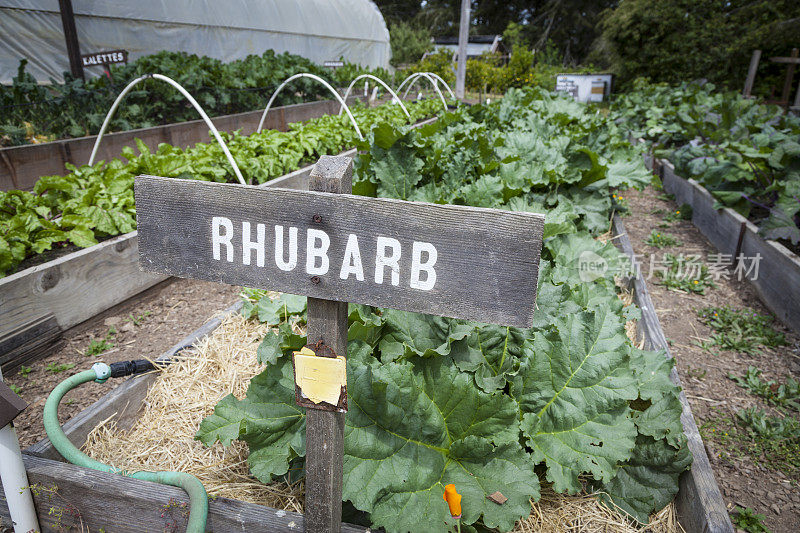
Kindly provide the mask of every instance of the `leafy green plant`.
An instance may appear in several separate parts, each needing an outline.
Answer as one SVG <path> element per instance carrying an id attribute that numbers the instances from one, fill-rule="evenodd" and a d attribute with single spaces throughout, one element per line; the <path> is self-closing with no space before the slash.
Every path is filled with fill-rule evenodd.
<path id="1" fill-rule="evenodd" d="M 773 405 L 780 407 L 788 407 L 800 412 L 800 383 L 792 378 L 787 378 L 785 382 L 781 383 L 771 380 L 767 381 L 761 379 L 762 371 L 753 366 L 748 366 L 744 376 L 738 376 L 729 372 L 728 377 L 742 387 L 763 398 Z"/>
<path id="2" fill-rule="evenodd" d="M 61 363 L 51 362 L 46 365 L 46 370 L 54 374 L 56 374 L 72 369 L 77 365 L 74 363 Z"/>
<path id="3" fill-rule="evenodd" d="M 32 369 L 32 367 L 21 365 L 19 370 L 20 374 L 24 377 L 28 377 L 26 376 L 31 373 Z"/>
<path id="4" fill-rule="evenodd" d="M 705 369 L 694 368 L 691 366 L 687 366 L 687 374 L 688 376 L 698 380 L 704 380 L 707 374 L 707 370 Z"/>
<path id="5" fill-rule="evenodd" d="M 660 279 L 660 283 L 669 289 L 700 294 L 705 294 L 706 288 L 717 288 L 709 272 L 708 266 L 702 263 L 699 256 L 686 256 L 682 254 L 676 255 L 665 253 L 662 262 L 664 267 L 655 271 L 655 276 Z"/>
<path id="6" fill-rule="evenodd" d="M 147 310 L 142 313 L 135 315 L 132 313 L 129 314 L 128 320 L 132 325 L 137 327 L 140 325 L 152 314 L 151 311 Z"/>
<path id="7" fill-rule="evenodd" d="M 683 243 L 670 234 L 662 233 L 656 230 L 652 230 L 645 242 L 648 245 L 657 248 L 662 249 L 666 247 L 681 246 Z"/>
<path id="8" fill-rule="evenodd" d="M 732 520 L 735 526 L 749 533 L 769 533 L 769 529 L 763 523 L 766 518 L 763 514 L 758 514 L 752 509 L 748 507 L 744 508 L 737 506 L 732 515 Z"/>
<path id="9" fill-rule="evenodd" d="M 692 207 L 688 204 L 684 203 L 675 210 L 668 213 L 663 217 L 663 221 L 658 225 L 661 227 L 669 227 L 673 222 L 681 220 L 691 220 L 692 216 Z"/>
<path id="10" fill-rule="evenodd" d="M 0 275 L 5 275 L 27 258 L 51 249 L 72 245 L 88 247 L 105 238 L 133 231 L 136 222 L 133 188 L 134 177 L 141 174 L 232 183 L 236 179 L 219 145 L 200 143 L 185 150 L 163 144 L 153 153 L 137 138 L 138 156 L 130 146 L 121 151 L 128 163 L 115 159 L 107 164 L 100 162 L 91 167 L 66 165 L 71 172 L 68 176 L 44 176 L 37 182 L 32 192 L 14 191 L 0 191 Z M 288 133 L 270 130 L 244 137 L 236 133 L 223 135 L 244 176 L 251 182 L 261 183 L 313 162 L 319 155 L 337 153 L 354 145 L 358 137 L 347 116 L 328 115 L 300 124 L 292 124 Z M 358 107 L 353 114 L 364 131 L 386 121 L 405 125 L 409 121 L 399 106 L 386 105 L 370 109 Z M 441 102 L 429 100 L 408 106 L 412 122 L 428 116 L 441 108 Z"/>
<path id="11" fill-rule="evenodd" d="M 739 93 L 717 92 L 712 84 L 651 85 L 643 82 L 635 84 L 635 90 L 616 100 L 612 114 L 634 137 L 644 138 L 659 157 L 666 157 L 674 164 L 676 173 L 686 178 L 694 178 L 710 191 L 720 206 L 730 207 L 757 223 L 763 236 L 770 239 L 782 239 L 796 246 L 800 241 L 800 117 L 784 114 L 780 108 L 742 97 Z"/>
<path id="12" fill-rule="evenodd" d="M 112 341 L 116 332 L 115 328 L 111 327 L 103 338 L 98 340 L 99 339 L 91 338 L 89 344 L 85 352 L 85 356 L 97 356 L 109 350 L 115 346 L 111 341 Z"/>
<path id="13" fill-rule="evenodd" d="M 628 199 L 619 194 L 615 193 L 611 195 L 612 197 L 613 210 L 623 216 L 628 216 L 631 212 L 629 204 Z"/>
<path id="14" fill-rule="evenodd" d="M 736 309 L 729 306 L 709 307 L 698 310 L 698 315 L 703 322 L 714 330 L 710 340 L 705 343 L 705 347 L 716 346 L 722 349 L 736 351 L 753 354 L 758 352 L 760 346 L 774 347 L 783 346 L 786 342 L 784 333 L 774 330 L 774 317 L 767 314 L 760 314 L 750 309 Z"/>
<path id="15" fill-rule="evenodd" d="M 19 386 L 15 384 L 11 384 L 10 383 L 8 384 L 9 388 L 16 394 L 20 396 L 22 392 L 22 388 Z"/>
<path id="16" fill-rule="evenodd" d="M 748 458 L 757 464 L 762 464 L 772 469 L 785 472 L 789 476 L 795 476 L 800 470 L 800 420 L 790 417 L 769 416 L 763 409 L 753 407 L 739 411 L 733 417 L 725 415 L 711 417 L 700 427 L 703 439 L 711 439 L 719 443 L 721 450 L 720 457 L 727 459 L 731 456 L 738 458 Z"/>
<path id="17" fill-rule="evenodd" d="M 360 73 L 371 73 L 391 83 L 392 77 L 385 69 L 367 69 L 345 62 L 344 66 L 332 72 L 300 56 L 268 50 L 264 53 L 225 63 L 216 59 L 180 52 L 164 51 L 139 58 L 125 65 L 111 66 L 113 81 L 103 76 L 84 80 L 67 77 L 64 83 L 41 84 L 25 71 L 27 60 L 22 60 L 11 85 L 0 85 L 0 145 L 10 145 L 97 134 L 108 110 L 123 87 L 136 78 L 146 74 L 159 73 L 169 75 L 188 90 L 211 117 L 261 109 L 280 83 L 293 74 L 308 72 L 330 80 L 334 85 L 345 86 Z M 126 96 L 125 104 L 118 109 L 110 124 L 110 131 L 121 131 L 197 119 L 197 113 L 174 88 L 154 81 L 144 81 Z M 331 97 L 322 85 L 307 79 L 298 79 L 292 83 L 292 91 L 282 91 L 276 98 L 275 106 Z"/>
<path id="18" fill-rule="evenodd" d="M 368 516 L 371 524 L 391 532 L 446 531 L 449 513 L 442 497 L 445 484 L 454 483 L 462 495 L 463 524 L 509 531 L 519 518 L 530 515 L 530 500 L 540 498 L 540 474 L 559 492 L 599 490 L 606 504 L 619 507 L 644 523 L 652 510 L 663 508 L 676 493 L 678 477 L 691 461 L 680 421 L 679 389 L 668 379 L 673 363 L 660 353 L 635 349 L 625 334 L 625 324 L 637 311 L 619 300 L 612 268 L 590 281 L 583 279 L 578 260 L 588 250 L 612 265 L 622 258 L 614 245 L 594 238 L 608 229 L 612 187 L 644 186 L 650 179 L 637 152 L 604 120 L 569 99 L 534 90 L 512 90 L 500 103 L 462 108 L 425 127 L 409 131 L 386 124 L 372 130 L 356 161 L 353 191 L 366 195 L 532 211 L 547 209 L 537 308 L 532 329 L 520 329 L 350 304 L 347 364 L 349 409 L 345 418 L 343 498 Z M 227 395 L 202 423 L 196 437 L 207 445 L 238 439 L 248 443 L 250 472 L 266 483 L 302 470 L 305 453 L 305 411 L 295 403 L 291 352 L 304 345 L 303 327 L 307 319 L 303 299 L 246 289 L 243 314 L 279 326 L 267 334 L 257 353 L 266 370 L 252 379 L 245 399 Z M 501 507 L 486 498 L 497 490 L 509 499 Z"/>

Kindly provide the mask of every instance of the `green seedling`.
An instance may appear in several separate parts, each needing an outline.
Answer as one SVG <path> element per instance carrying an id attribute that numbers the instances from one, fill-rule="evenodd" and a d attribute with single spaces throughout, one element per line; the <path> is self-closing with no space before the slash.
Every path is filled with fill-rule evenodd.
<path id="1" fill-rule="evenodd" d="M 52 362 L 47 364 L 46 369 L 53 374 L 57 374 L 71 369 L 77 365 L 74 363 L 58 363 Z"/>
<path id="2" fill-rule="evenodd" d="M 20 374 L 24 377 L 31 373 L 32 369 L 32 367 L 24 366 L 26 365 L 21 365 L 19 370 Z"/>
<path id="3" fill-rule="evenodd" d="M 136 316 L 132 313 L 129 314 L 128 321 L 137 327 L 143 323 L 145 319 L 151 315 L 151 311 L 148 310 Z"/>
<path id="4" fill-rule="evenodd" d="M 661 193 L 656 196 L 656 198 L 662 201 L 670 201 L 670 202 L 675 200 L 675 195 L 673 194 L 665 193 Z"/>
<path id="5" fill-rule="evenodd" d="M 690 366 L 688 366 L 687 371 L 688 376 L 699 380 L 703 380 L 707 373 L 706 369 L 693 368 Z"/>
<path id="6" fill-rule="evenodd" d="M 8 384 L 9 387 L 15 394 L 20 395 L 22 391 L 22 388 L 17 385 L 13 384 Z"/>
<path id="7" fill-rule="evenodd" d="M 750 508 L 744 508 L 737 506 L 732 516 L 732 520 L 735 526 L 749 533 L 768 533 L 771 531 L 764 525 L 763 521 L 767 518 L 762 514 L 756 514 L 754 510 Z"/>
<path id="8" fill-rule="evenodd" d="M 95 339 L 91 339 L 88 347 L 85 352 L 85 356 L 98 356 L 116 346 L 111 342 L 114 336 L 117 332 L 115 328 L 110 327 L 105 337 L 99 340 Z"/>
<path id="9" fill-rule="evenodd" d="M 713 346 L 726 350 L 736 351 L 751 354 L 759 353 L 761 347 L 778 347 L 786 344 L 785 335 L 772 327 L 774 319 L 771 315 L 758 313 L 750 309 L 735 309 L 729 306 L 721 307 L 708 307 L 698 311 L 698 315 L 703 322 L 714 330 L 710 340 L 704 342 L 702 346 L 707 349 Z"/>
<path id="10" fill-rule="evenodd" d="M 681 246 L 682 242 L 677 239 L 672 235 L 660 232 L 654 229 L 653 229 L 644 244 L 660 249 L 667 247 L 677 246 Z"/>
<path id="11" fill-rule="evenodd" d="M 699 260 L 699 256 L 676 256 L 667 252 L 664 256 L 663 262 L 666 268 L 656 271 L 655 275 L 660 279 L 660 283 L 670 290 L 681 291 L 700 294 L 705 294 L 705 288 L 717 288 L 709 272 L 708 267 Z"/>
<path id="12" fill-rule="evenodd" d="M 669 212 L 665 215 L 661 224 L 658 226 L 664 228 L 670 226 L 673 222 L 681 220 L 691 220 L 692 216 L 692 207 L 688 204 L 683 204 L 674 211 Z"/>
<path id="13" fill-rule="evenodd" d="M 763 465 L 773 470 L 781 471 L 784 475 L 792 477 L 800 474 L 800 420 L 792 417 L 769 416 L 764 410 L 754 407 L 740 410 L 733 416 L 724 415 L 710 418 L 700 427 L 702 438 L 712 440 L 718 443 L 721 450 L 719 457 L 726 460 L 733 458 L 746 459 L 758 465 Z"/>
<path id="14" fill-rule="evenodd" d="M 761 370 L 753 366 L 749 366 L 743 377 L 737 376 L 730 372 L 727 376 L 741 387 L 760 397 L 764 398 L 767 402 L 780 408 L 789 408 L 800 412 L 800 383 L 789 376 L 784 383 L 777 382 L 772 380 L 761 380 Z"/>

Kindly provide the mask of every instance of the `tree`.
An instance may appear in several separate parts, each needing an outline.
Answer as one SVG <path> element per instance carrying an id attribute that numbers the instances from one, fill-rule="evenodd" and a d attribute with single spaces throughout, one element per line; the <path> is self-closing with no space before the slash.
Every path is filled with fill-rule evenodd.
<path id="1" fill-rule="evenodd" d="M 795 0 L 732 0 L 725 2 L 714 0 L 663 0 L 656 2 L 645 0 L 622 0 L 616 9 L 610 9 L 603 13 L 599 27 L 601 33 L 591 59 L 605 62 L 616 73 L 623 84 L 638 77 L 648 77 L 654 81 L 677 82 L 702 78 L 739 90 L 745 78 L 752 50 L 757 48 L 763 51 L 762 57 L 788 54 L 791 48 L 800 45 L 800 3 Z M 783 72 L 782 68 L 763 62 L 758 76 L 762 80 L 772 72 Z"/>
<path id="2" fill-rule="evenodd" d="M 390 26 L 390 39 L 392 51 L 391 65 L 396 66 L 417 61 L 422 57 L 425 52 L 433 49 L 433 45 L 430 32 L 425 28 L 416 26 L 412 23 L 399 22 Z"/>

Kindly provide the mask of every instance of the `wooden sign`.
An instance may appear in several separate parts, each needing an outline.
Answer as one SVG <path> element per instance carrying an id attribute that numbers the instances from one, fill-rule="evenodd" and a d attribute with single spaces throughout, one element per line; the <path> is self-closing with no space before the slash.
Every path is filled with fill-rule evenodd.
<path id="1" fill-rule="evenodd" d="M 121 63 L 127 63 L 128 59 L 128 51 L 124 50 L 115 50 L 113 51 L 96 53 L 83 55 L 81 56 L 84 67 L 97 66 Z"/>
<path id="2" fill-rule="evenodd" d="M 339 194 L 140 176 L 134 182 L 141 268 L 177 276 L 266 289 L 330 300 L 343 301 L 518 327 L 532 326 L 544 219 L 544 215 L 452 205 L 431 204 Z"/>

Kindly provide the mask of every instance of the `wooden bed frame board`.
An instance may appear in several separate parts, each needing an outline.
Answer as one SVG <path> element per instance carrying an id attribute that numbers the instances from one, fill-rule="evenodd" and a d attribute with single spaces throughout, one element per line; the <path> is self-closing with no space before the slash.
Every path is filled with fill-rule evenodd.
<path id="1" fill-rule="evenodd" d="M 712 470 L 707 454 L 685 393 L 681 391 L 679 398 L 683 408 L 681 420 L 693 458 L 691 470 L 683 473 L 680 479 L 680 488 L 675 500 L 679 521 L 687 532 L 719 533 L 733 533 L 734 529 Z M 635 304 L 641 309 L 642 317 L 637 323 L 637 340 L 644 340 L 644 347 L 649 350 L 664 350 L 666 358 L 672 358 L 668 343 L 662 329 L 646 284 L 640 275 L 626 279 L 628 284 L 634 291 Z M 621 218 L 615 214 L 612 231 L 615 243 L 631 260 L 635 260 L 635 255 Z M 675 385 L 681 385 L 677 370 L 673 367 L 670 376 Z"/>

